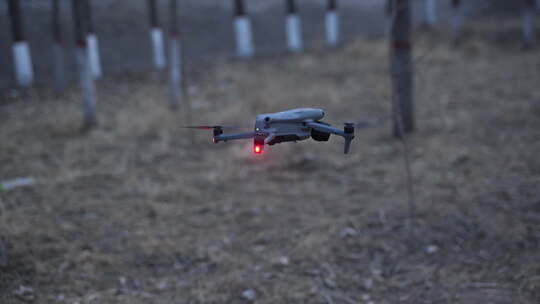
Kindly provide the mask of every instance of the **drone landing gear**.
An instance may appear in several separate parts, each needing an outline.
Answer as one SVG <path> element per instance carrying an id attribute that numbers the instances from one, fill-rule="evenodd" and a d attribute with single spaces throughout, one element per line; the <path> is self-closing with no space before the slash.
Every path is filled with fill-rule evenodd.
<path id="1" fill-rule="evenodd" d="M 354 123 L 345 123 L 344 130 L 344 135 L 345 140 L 344 153 L 347 154 L 348 154 L 350 147 L 351 142 L 354 138 L 354 132 L 355 128 L 354 127 Z"/>

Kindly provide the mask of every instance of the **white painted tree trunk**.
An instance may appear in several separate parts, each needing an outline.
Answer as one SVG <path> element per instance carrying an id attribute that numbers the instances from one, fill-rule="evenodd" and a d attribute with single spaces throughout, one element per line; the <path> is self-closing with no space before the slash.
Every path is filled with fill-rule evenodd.
<path id="1" fill-rule="evenodd" d="M 523 46 L 526 47 L 531 47 L 534 43 L 534 13 L 532 8 L 530 9 L 525 8 L 523 11 L 522 21 L 523 41 Z"/>
<path id="2" fill-rule="evenodd" d="M 289 50 L 293 52 L 301 52 L 303 48 L 301 29 L 301 22 L 299 16 L 296 14 L 288 14 L 286 21 L 286 27 L 288 46 Z"/>
<path id="3" fill-rule="evenodd" d="M 425 16 L 426 20 L 425 21 L 427 25 L 434 25 L 437 21 L 437 13 L 436 0 L 425 0 Z"/>
<path id="4" fill-rule="evenodd" d="M 339 42 L 339 15 L 336 10 L 331 10 L 326 13 L 325 24 L 326 22 L 326 40 L 328 45 L 332 47 L 335 47 Z"/>
<path id="5" fill-rule="evenodd" d="M 90 59 L 88 53 L 88 49 L 84 47 L 77 47 L 76 54 L 77 62 L 79 69 L 79 77 L 80 85 L 82 93 L 82 108 L 84 119 L 84 128 L 89 128 L 97 124 L 95 109 L 96 99 L 95 90 L 95 86 L 90 65 Z"/>
<path id="6" fill-rule="evenodd" d="M 163 69 L 166 64 L 165 51 L 164 44 L 163 33 L 162 29 L 158 27 L 153 27 L 150 32 L 150 36 L 152 44 L 153 54 L 153 60 L 155 67 L 159 69 Z"/>
<path id="7" fill-rule="evenodd" d="M 99 44 L 97 36 L 94 34 L 88 34 L 87 37 L 88 53 L 90 61 L 90 67 L 92 75 L 96 79 L 101 77 L 102 75 L 101 61 L 100 59 Z"/>
<path id="8" fill-rule="evenodd" d="M 32 85 L 34 78 L 31 56 L 29 46 L 26 41 L 18 41 L 13 44 L 13 51 L 15 70 L 17 84 L 21 86 L 26 87 Z"/>
<path id="9" fill-rule="evenodd" d="M 170 87 L 171 93 L 170 106 L 174 108 L 178 107 L 180 103 L 180 99 L 182 95 L 181 76 L 181 55 L 180 40 L 176 37 L 171 37 L 170 41 L 169 68 Z"/>
<path id="10" fill-rule="evenodd" d="M 53 57 L 54 67 L 55 83 L 55 87 L 58 92 L 64 91 L 66 84 L 65 70 L 64 57 L 64 46 L 60 43 L 57 42 L 53 44 Z"/>
<path id="11" fill-rule="evenodd" d="M 243 57 L 251 57 L 254 55 L 254 51 L 252 34 L 251 23 L 249 17 L 245 16 L 236 16 L 235 19 L 236 44 L 238 56 Z"/>

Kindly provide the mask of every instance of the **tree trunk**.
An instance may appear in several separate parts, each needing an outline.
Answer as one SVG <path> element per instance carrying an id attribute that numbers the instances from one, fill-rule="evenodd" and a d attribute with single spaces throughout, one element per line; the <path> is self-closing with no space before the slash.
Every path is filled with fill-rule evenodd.
<path id="1" fill-rule="evenodd" d="M 391 18 L 393 13 L 393 7 L 394 5 L 393 0 L 386 0 L 385 3 L 385 8 L 384 6 L 385 11 L 385 15 L 389 18 Z"/>
<path id="2" fill-rule="evenodd" d="M 452 11 L 452 43 L 455 45 L 459 44 L 461 38 L 461 34 L 463 23 L 463 13 L 462 9 L 461 0 L 453 0 L 451 1 Z"/>
<path id="3" fill-rule="evenodd" d="M 302 37 L 301 30 L 301 21 L 298 15 L 297 5 L 295 0 L 287 0 L 286 34 L 287 34 L 288 49 L 293 52 L 297 53 L 302 51 L 303 47 Z"/>
<path id="4" fill-rule="evenodd" d="M 182 95 L 182 88 L 181 84 L 182 80 L 181 65 L 182 65 L 180 52 L 181 50 L 178 26 L 178 9 L 177 0 L 170 0 L 170 33 L 169 58 L 170 56 L 169 65 L 169 75 L 171 96 L 170 97 L 170 107 L 174 109 L 178 108 L 179 106 Z"/>
<path id="5" fill-rule="evenodd" d="M 150 37 L 152 45 L 153 57 L 153 61 L 154 65 L 157 69 L 161 69 L 165 68 L 166 62 L 165 55 L 165 51 L 163 37 L 163 32 L 159 24 L 158 12 L 157 5 L 157 0 L 147 0 L 148 4 L 150 27 Z"/>
<path id="6" fill-rule="evenodd" d="M 391 34 L 391 32 L 390 34 L 393 24 L 393 10 L 394 0 L 386 0 L 384 10 L 385 8 L 385 16 L 387 17 L 385 27 L 385 34 L 387 34 L 389 38 Z"/>
<path id="7" fill-rule="evenodd" d="M 436 4 L 436 0 L 425 0 L 425 24 L 428 26 L 433 26 L 437 21 L 437 15 L 436 8 L 437 8 Z"/>
<path id="8" fill-rule="evenodd" d="M 534 20 L 535 0 L 523 0 L 522 17 L 523 44 L 523 46 L 525 49 L 533 47 L 534 42 Z"/>
<path id="9" fill-rule="evenodd" d="M 254 53 L 253 39 L 252 36 L 251 22 L 246 12 L 244 0 L 234 0 L 235 10 L 235 24 L 236 41 L 237 53 L 239 57 L 252 57 Z"/>
<path id="10" fill-rule="evenodd" d="M 13 54 L 16 80 L 18 85 L 25 87 L 32 85 L 34 78 L 31 56 L 29 46 L 25 38 L 24 34 L 22 14 L 19 0 L 9 0 L 8 5 L 10 17 L 13 39 L 13 46 L 12 50 Z"/>
<path id="11" fill-rule="evenodd" d="M 83 128 L 85 130 L 97 125 L 97 121 L 95 111 L 96 98 L 95 95 L 95 87 L 90 66 L 90 60 L 88 55 L 87 40 L 87 28 L 85 14 L 85 7 L 80 0 L 72 0 L 72 4 L 74 23 L 74 28 L 76 44 L 77 45 L 76 54 L 77 64 L 79 72 L 79 78 L 82 96 Z"/>
<path id="12" fill-rule="evenodd" d="M 87 42 L 90 61 L 90 66 L 91 72 L 93 77 L 97 79 L 102 76 L 102 71 L 100 55 L 99 48 L 99 42 L 95 30 L 93 18 L 92 8 L 90 0 L 81 0 L 84 5 L 84 16 L 86 24 L 87 33 Z"/>
<path id="13" fill-rule="evenodd" d="M 7 256 L 7 251 L 5 246 L 2 240 L 0 240 L 0 267 L 4 267 L 7 266 L 8 261 Z"/>
<path id="14" fill-rule="evenodd" d="M 64 49 L 62 33 L 60 15 L 61 17 L 60 8 L 60 0 L 52 0 L 52 18 L 53 46 L 53 62 L 54 66 L 55 88 L 58 92 L 62 92 L 65 90 L 66 82 L 65 72 L 64 53 Z"/>
<path id="15" fill-rule="evenodd" d="M 327 45 L 331 47 L 335 47 L 339 42 L 339 17 L 337 5 L 337 0 L 328 0 L 328 4 L 327 9 L 325 23 L 326 35 L 326 39 Z"/>
<path id="16" fill-rule="evenodd" d="M 393 133 L 396 137 L 400 137 L 415 130 L 413 99 L 413 69 L 411 57 L 411 25 L 410 4 L 410 0 L 393 0 L 392 13 L 391 39 L 390 43 L 391 63 L 391 77 L 393 89 Z"/>

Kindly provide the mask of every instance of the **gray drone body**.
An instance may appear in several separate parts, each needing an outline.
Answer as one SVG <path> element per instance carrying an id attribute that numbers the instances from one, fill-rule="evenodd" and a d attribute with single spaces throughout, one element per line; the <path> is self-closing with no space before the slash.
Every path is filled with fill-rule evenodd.
<path id="1" fill-rule="evenodd" d="M 328 141 L 331 133 L 345 138 L 344 153 L 347 154 L 350 148 L 350 144 L 354 137 L 354 124 L 346 123 L 343 129 L 333 128 L 328 124 L 321 121 L 325 114 L 322 109 L 308 108 L 300 108 L 282 112 L 257 115 L 256 118 L 254 131 L 245 133 L 227 134 L 223 134 L 223 127 L 218 126 L 212 127 L 214 131 L 214 135 L 213 139 L 214 143 L 225 142 L 230 140 L 245 139 L 254 139 L 254 152 L 257 154 L 263 153 L 264 145 L 272 145 L 283 142 L 300 141 L 312 138 L 317 141 Z"/>

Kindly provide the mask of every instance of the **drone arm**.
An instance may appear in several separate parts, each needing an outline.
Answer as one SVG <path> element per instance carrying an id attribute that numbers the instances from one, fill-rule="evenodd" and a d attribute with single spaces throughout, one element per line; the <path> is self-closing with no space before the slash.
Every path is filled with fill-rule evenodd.
<path id="1" fill-rule="evenodd" d="M 248 139 L 252 138 L 256 135 L 255 134 L 254 132 L 247 132 L 245 133 L 241 133 L 226 135 L 221 134 L 223 135 L 214 136 L 213 140 L 214 142 L 215 143 L 219 143 L 218 142 L 231 140 Z"/>
<path id="2" fill-rule="evenodd" d="M 335 134 L 341 136 L 345 139 L 344 152 L 346 155 L 349 151 L 351 142 L 354 138 L 354 127 L 348 127 L 351 128 L 352 132 L 346 132 L 347 127 L 343 130 L 334 128 L 320 123 L 314 122 L 308 122 L 306 125 L 318 131 L 328 133 Z"/>
<path id="3" fill-rule="evenodd" d="M 272 133 L 270 134 L 264 139 L 264 143 L 267 144 L 268 144 L 274 139 L 276 135 Z"/>

